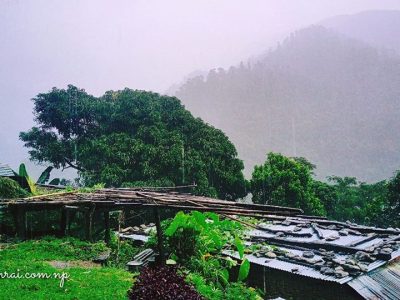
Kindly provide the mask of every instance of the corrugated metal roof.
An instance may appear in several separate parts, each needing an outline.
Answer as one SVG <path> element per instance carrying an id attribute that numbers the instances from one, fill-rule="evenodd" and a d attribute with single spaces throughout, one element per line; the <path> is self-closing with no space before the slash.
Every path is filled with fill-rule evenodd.
<path id="1" fill-rule="evenodd" d="M 7 177 L 15 176 L 15 173 L 14 172 L 8 165 L 4 164 L 0 164 L 0 176 Z"/>
<path id="2" fill-rule="evenodd" d="M 277 259 L 273 259 L 259 258 L 255 256 L 250 254 L 245 257 L 252 263 L 260 265 L 266 267 L 282 271 L 293 273 L 297 275 L 313 278 L 326 281 L 336 282 L 340 284 L 344 284 L 351 280 L 354 277 L 348 276 L 341 278 L 337 278 L 334 276 L 325 275 L 314 269 L 310 267 L 298 264 L 295 262 L 282 261 Z M 239 254 L 234 251 L 224 250 L 223 254 L 230 256 L 233 258 L 239 259 Z M 285 250 L 295 251 L 296 250 L 286 248 Z M 294 272 L 294 268 L 296 271 Z"/>
<path id="3" fill-rule="evenodd" d="M 370 228 L 365 232 L 358 232 L 357 228 L 366 229 L 368 228 L 351 224 L 351 228 L 346 228 L 347 224 L 338 224 L 334 226 L 322 226 L 315 223 L 311 225 L 309 220 L 298 218 L 293 222 L 294 218 L 288 218 L 282 222 L 271 222 L 259 223 L 259 228 L 248 231 L 250 241 L 245 242 L 247 246 L 264 242 L 269 246 L 262 249 L 253 251 L 245 256 L 252 263 L 266 267 L 292 273 L 298 275 L 341 284 L 346 284 L 364 272 L 370 272 L 387 264 L 388 260 L 377 254 L 380 248 L 389 247 L 393 252 L 389 256 L 394 259 L 400 256 L 399 242 L 396 241 L 400 236 L 400 231 Z M 238 252 L 231 250 L 225 250 L 224 254 L 235 258 L 239 258 Z M 368 255 L 369 259 L 361 259 L 356 257 L 356 251 Z M 275 252 L 275 257 L 269 259 L 265 252 Z M 307 256 L 312 255 L 310 259 L 304 261 L 304 253 L 308 251 Z M 322 253 L 318 247 L 326 248 Z M 299 221 L 303 221 L 304 226 L 299 225 Z M 356 270 L 352 269 L 352 265 L 356 265 Z M 330 239 L 333 235 L 336 238 Z M 312 227 L 317 227 L 318 231 Z M 323 266 L 325 270 L 321 272 Z M 326 267 L 330 270 L 327 272 Z"/>
<path id="4" fill-rule="evenodd" d="M 358 277 L 348 283 L 349 285 L 365 299 L 379 299 L 396 300 L 400 299 L 400 260 L 396 260 L 391 263 L 368 273 L 364 275 Z"/>

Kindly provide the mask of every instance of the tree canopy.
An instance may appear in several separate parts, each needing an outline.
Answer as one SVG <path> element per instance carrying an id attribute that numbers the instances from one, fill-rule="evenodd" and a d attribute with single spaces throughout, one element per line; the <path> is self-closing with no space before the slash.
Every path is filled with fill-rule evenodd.
<path id="1" fill-rule="evenodd" d="M 374 183 L 359 182 L 355 177 L 347 177 L 331 176 L 327 177 L 327 182 L 317 180 L 312 176 L 315 166 L 305 158 L 299 157 L 289 158 L 277 153 L 269 153 L 267 159 L 263 165 L 255 167 L 251 182 L 251 191 L 255 202 L 260 203 L 298 207 L 302 209 L 309 214 L 319 214 L 338 221 L 349 221 L 361 224 L 384 227 L 391 226 L 398 227 L 400 223 L 400 170 L 389 181 L 381 181 Z"/>
<path id="2" fill-rule="evenodd" d="M 306 163 L 304 159 L 292 159 L 276 153 L 268 153 L 267 159 L 263 165 L 254 167 L 251 183 L 251 190 L 253 194 L 253 201 L 258 203 L 297 207 L 303 209 L 305 213 L 310 214 L 324 215 L 325 211 L 324 207 L 313 191 L 312 186 L 313 180 L 311 174 L 312 168 L 312 164 Z"/>
<path id="3" fill-rule="evenodd" d="M 197 183 L 196 193 L 228 199 L 234 199 L 245 195 L 245 181 L 242 173 L 243 163 L 237 157 L 236 149 L 223 132 L 205 123 L 201 119 L 193 117 L 175 97 L 162 96 L 156 93 L 127 89 L 116 91 L 109 91 L 99 97 L 92 96 L 82 89 L 69 85 L 67 89 L 53 88 L 50 92 L 37 95 L 34 99 L 34 112 L 37 125 L 26 132 L 20 132 L 20 138 L 29 149 L 31 159 L 38 162 L 47 162 L 58 168 L 76 168 L 84 183 L 91 184 L 102 182 L 109 186 L 133 185 L 137 182 L 158 182 L 175 185 Z"/>

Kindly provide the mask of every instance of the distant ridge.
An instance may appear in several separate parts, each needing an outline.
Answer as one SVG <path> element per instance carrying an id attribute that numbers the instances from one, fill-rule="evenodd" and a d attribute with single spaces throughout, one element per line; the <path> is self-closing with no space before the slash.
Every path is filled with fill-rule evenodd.
<path id="1" fill-rule="evenodd" d="M 276 151 L 292 156 L 304 156 L 317 165 L 317 175 L 321 178 L 334 174 L 340 176 L 355 176 L 364 181 L 375 181 L 390 177 L 396 169 L 400 169 L 400 58 L 389 51 L 379 50 L 363 42 L 349 38 L 321 26 L 313 26 L 292 34 L 274 50 L 267 53 L 256 63 L 239 65 L 226 70 L 210 71 L 208 75 L 191 78 L 176 93 L 189 110 L 206 121 L 225 131 L 237 147 L 240 157 L 244 159 L 247 175 L 251 174 L 254 165 L 262 163 L 267 152 Z"/>

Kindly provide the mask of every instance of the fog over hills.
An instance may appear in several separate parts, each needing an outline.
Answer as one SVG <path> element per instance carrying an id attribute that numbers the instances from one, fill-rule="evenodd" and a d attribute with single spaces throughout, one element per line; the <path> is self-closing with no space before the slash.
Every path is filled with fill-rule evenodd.
<path id="1" fill-rule="evenodd" d="M 18 133 L 34 126 L 33 103 L 30 99 L 39 93 L 48 91 L 53 87 L 66 88 L 69 83 L 85 89 L 88 93 L 98 96 L 109 90 L 118 90 L 126 87 L 163 93 L 176 94 L 185 79 L 207 74 L 209 69 L 223 67 L 228 71 L 230 66 L 248 58 L 258 62 L 261 54 L 293 31 L 331 18 L 323 24 L 345 35 L 365 41 L 381 41 L 377 47 L 395 48 L 399 29 L 395 14 L 400 10 L 400 1 L 396 0 L 280 0 L 255 0 L 250 3 L 244 0 L 194 1 L 173 0 L 156 2 L 123 0 L 118 2 L 98 0 L 77 1 L 47 0 L 35 0 L 13 1 L 0 1 L 0 116 L 2 127 L 0 131 L 0 163 L 6 163 L 16 170 L 21 162 L 25 163 L 31 176 L 36 179 L 47 165 L 39 166 L 29 160 L 28 150 L 18 138 Z M 243 98 L 247 99 L 259 81 L 253 82 L 246 76 L 255 72 L 251 70 L 237 71 L 245 79 L 234 81 L 245 86 L 232 87 L 232 83 L 225 80 L 227 86 L 222 89 L 229 101 L 225 103 L 219 103 L 210 91 L 203 91 L 210 101 L 217 102 L 220 107 L 210 106 L 205 114 L 205 119 L 212 119 L 216 126 L 222 122 L 229 132 L 239 127 L 238 132 L 242 130 L 240 123 L 234 123 L 230 128 L 224 118 L 229 115 L 221 106 L 231 106 L 230 101 L 240 102 Z M 252 113 L 245 121 L 254 125 L 246 128 L 264 130 L 258 122 L 265 117 L 265 111 L 255 112 L 249 108 L 246 112 Z M 261 156 L 259 150 L 254 153 L 241 151 L 250 171 L 254 162 L 258 162 Z M 285 75 L 279 74 L 270 66 L 269 71 L 274 80 L 268 79 L 271 85 L 283 78 L 282 86 L 290 84 Z M 69 169 L 60 174 L 55 169 L 51 175 L 72 178 L 76 174 Z M 374 17 L 375 13 L 357 13 L 363 10 L 379 10 L 387 10 L 382 17 Z M 184 99 L 190 105 L 202 91 L 196 91 Z M 268 126 L 272 136 L 279 124 Z M 235 109 L 243 119 L 240 103 Z M 295 144 L 285 138 L 279 138 L 282 143 Z M 253 97 L 247 102 L 250 107 L 258 96 Z M 254 148 L 266 150 L 264 143 Z M 236 91 L 245 95 L 229 96 Z M 250 139 L 249 143 L 262 143 L 258 140 Z M 350 21 L 357 17 L 359 21 Z M 367 40 L 368 34 L 374 34 Z M 263 116 L 255 118 L 254 114 Z M 355 30 L 361 26 L 363 30 Z"/>
<path id="2" fill-rule="evenodd" d="M 257 63 L 239 65 L 226 70 L 222 69 L 210 71 L 206 78 L 199 76 L 191 79 L 184 84 L 176 94 L 193 113 L 226 132 L 238 149 L 239 155 L 245 162 L 247 175 L 251 174 L 254 165 L 263 162 L 268 151 L 276 151 L 292 156 L 304 156 L 318 166 L 317 174 L 321 179 L 329 175 L 354 176 L 364 181 L 374 181 L 390 177 L 395 170 L 400 168 L 400 88 L 400 58 L 389 51 L 384 51 L 320 26 L 313 26 L 292 34 L 274 50 L 262 56 Z"/>
<path id="3" fill-rule="evenodd" d="M 400 53 L 400 11 L 391 10 L 383 10 L 379 11 L 367 11 L 351 15 L 342 15 L 330 18 L 320 22 L 320 25 L 346 35 L 349 37 L 355 38 L 366 42 L 370 44 L 381 48 L 382 47 L 394 50 Z"/>

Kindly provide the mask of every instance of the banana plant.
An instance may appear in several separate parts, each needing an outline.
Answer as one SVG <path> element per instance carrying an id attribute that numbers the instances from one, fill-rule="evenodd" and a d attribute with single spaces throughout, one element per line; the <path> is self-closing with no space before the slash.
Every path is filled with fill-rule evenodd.
<path id="1" fill-rule="evenodd" d="M 53 169 L 53 168 L 54 167 L 50 166 L 46 168 L 41 174 L 36 183 L 37 184 L 45 184 L 50 178 L 50 174 Z"/>
<path id="2" fill-rule="evenodd" d="M 27 182 L 31 193 L 34 194 L 36 193 L 36 186 L 34 182 L 29 176 L 27 172 L 26 167 L 24 163 L 21 163 L 19 167 L 19 171 L 18 175 L 25 178 Z"/>

